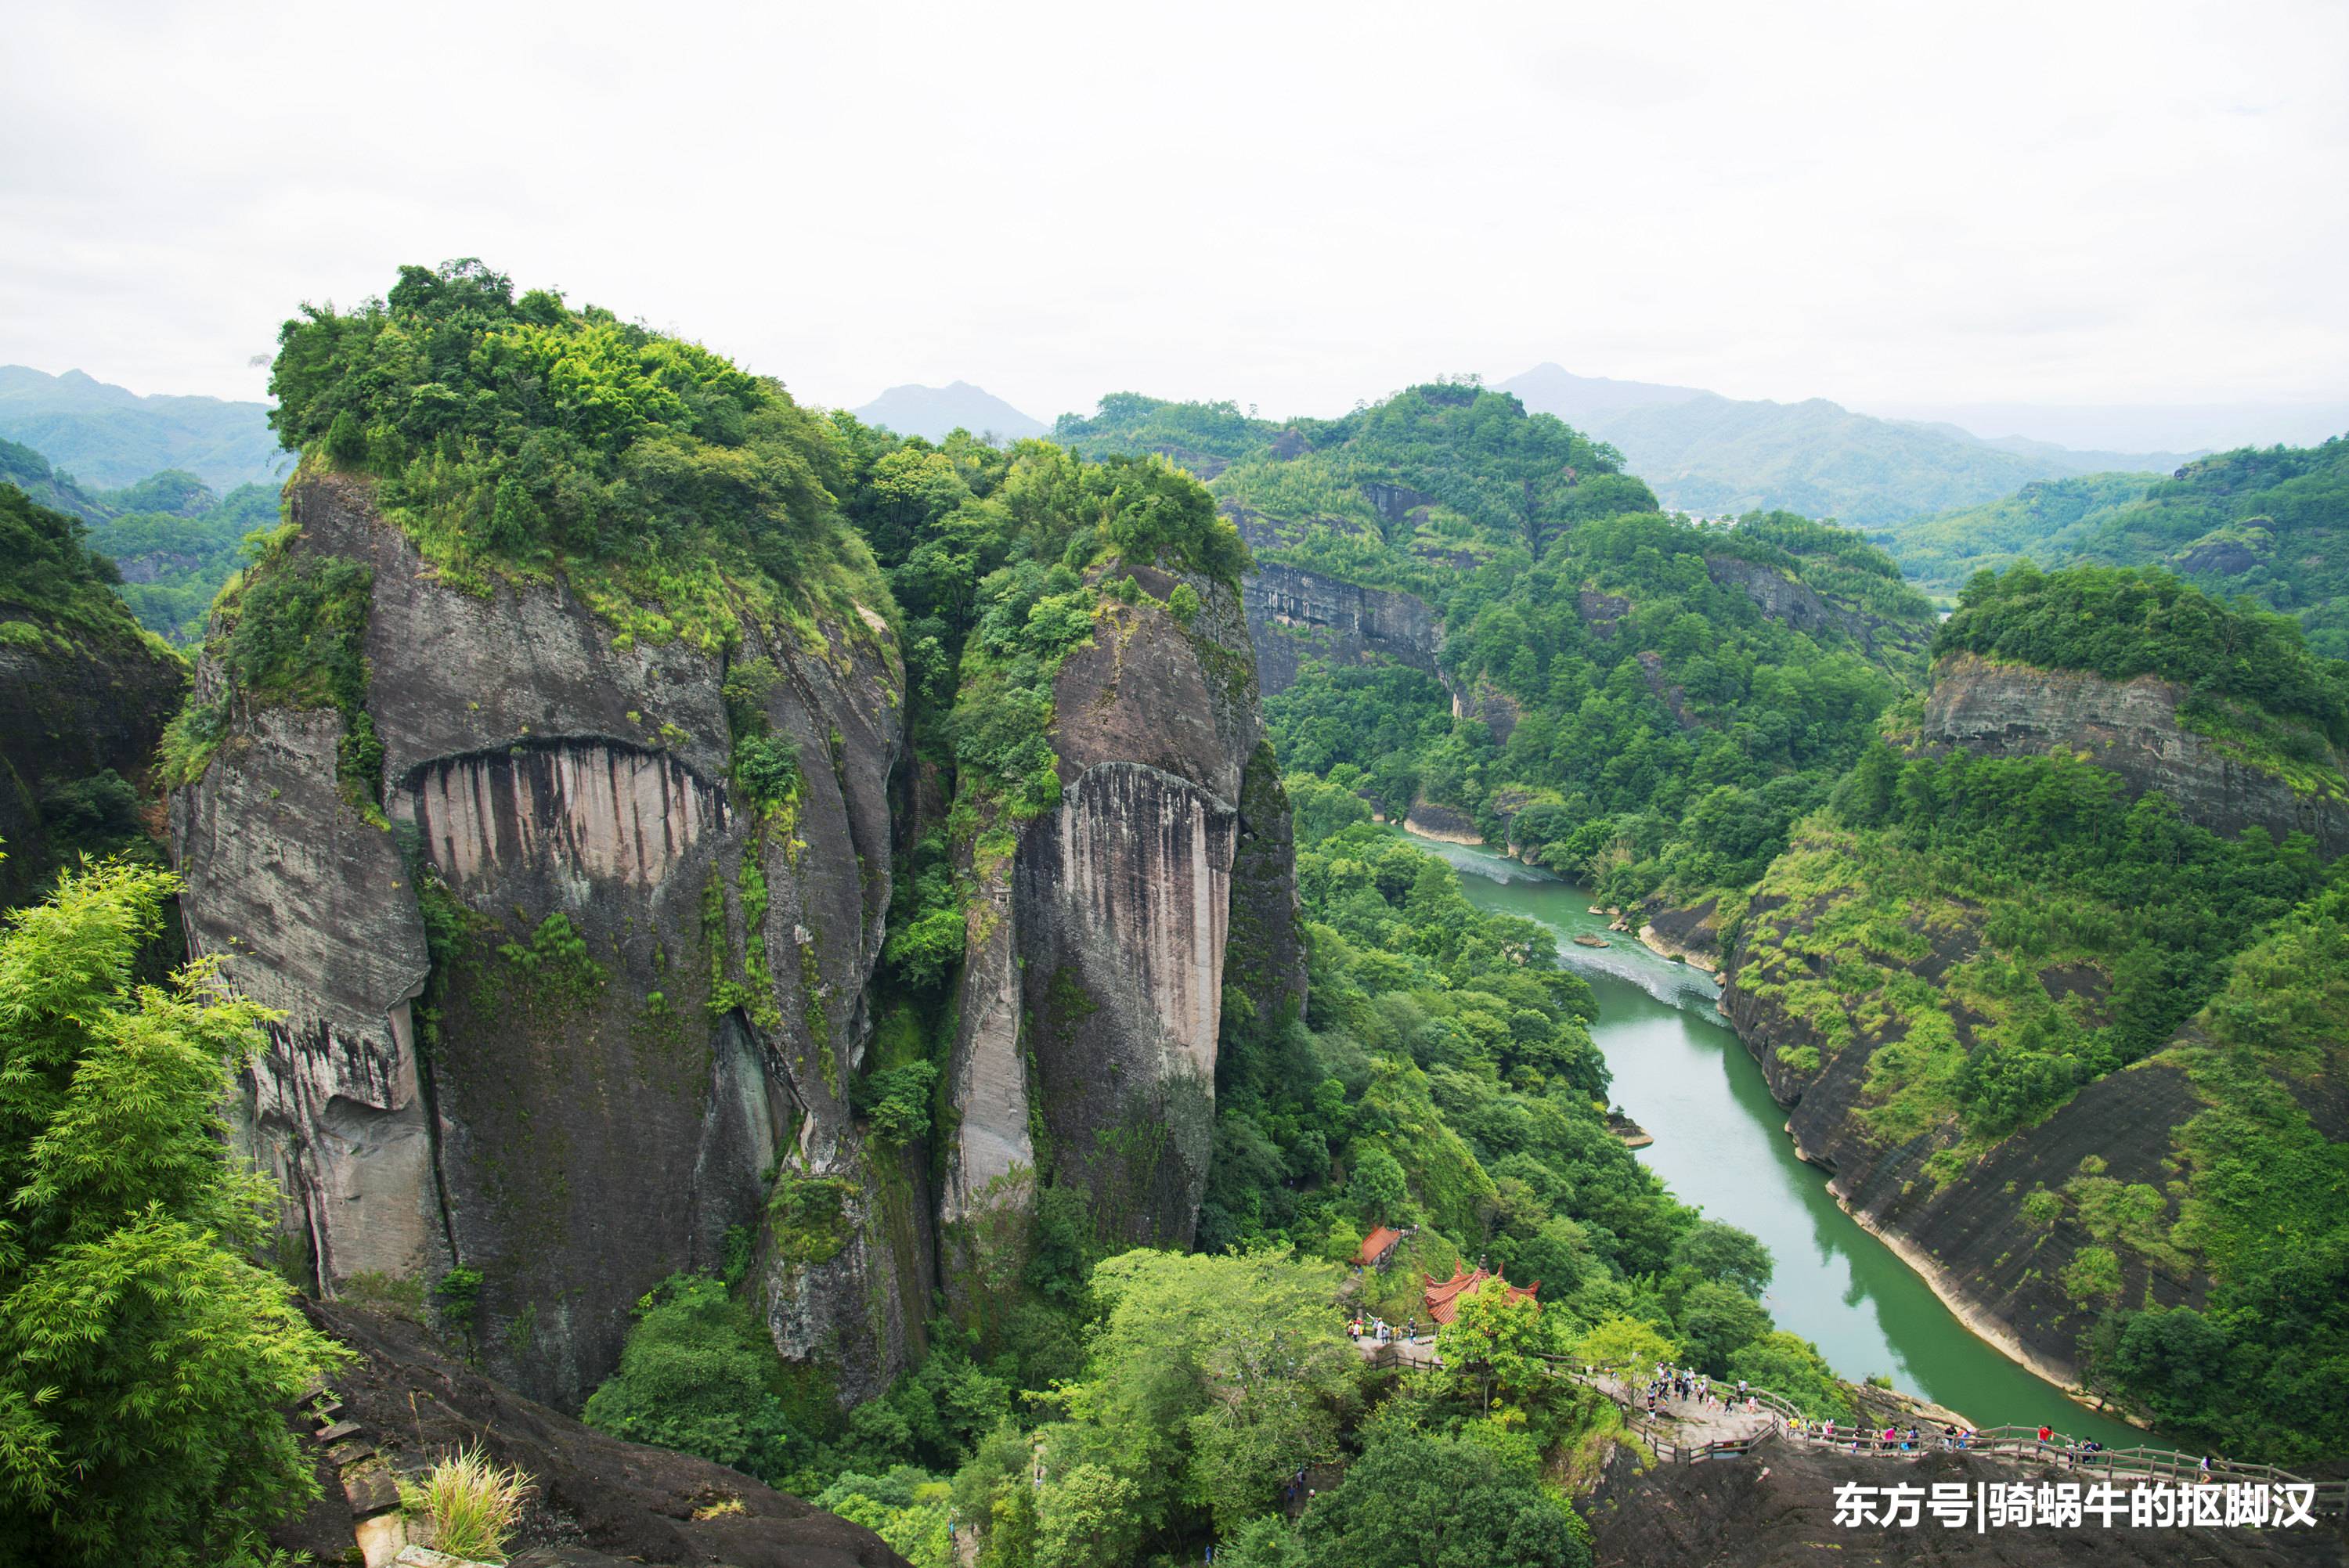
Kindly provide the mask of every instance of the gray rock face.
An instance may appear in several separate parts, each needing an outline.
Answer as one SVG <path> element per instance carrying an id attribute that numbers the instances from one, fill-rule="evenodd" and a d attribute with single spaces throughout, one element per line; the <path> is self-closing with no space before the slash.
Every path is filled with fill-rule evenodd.
<path id="1" fill-rule="evenodd" d="M 1432 607 L 1412 594 L 1361 587 L 1297 568 L 1263 564 L 1244 582 L 1244 604 L 1262 689 L 1271 695 L 1293 686 L 1302 661 L 1315 656 L 1338 664 L 1361 664 L 1380 656 L 1434 675 L 1444 639 L 1440 621 Z"/>
<path id="2" fill-rule="evenodd" d="M 1025 1211 L 1040 1179 L 1085 1188 L 1103 1240 L 1186 1244 L 1194 1230 L 1212 1138 L 1213 1081 L 1235 908 L 1247 934 L 1251 1008 L 1299 1006 L 1303 994 L 1286 807 L 1263 737 L 1241 604 L 1229 589 L 1192 577 L 1204 606 L 1187 629 L 1154 608 L 1122 609 L 1099 623 L 1092 644 L 1070 655 L 1055 683 L 1062 798 L 1056 810 L 1026 825 L 1012 856 L 988 869 L 970 925 L 950 1082 L 959 1116 L 939 1206 L 948 1295 L 969 1310 L 1014 1266 L 1007 1217 Z M 1143 568 L 1133 574 L 1162 601 L 1179 579 Z"/>
<path id="3" fill-rule="evenodd" d="M 889 893 L 887 779 L 899 750 L 896 657 L 868 627 L 828 628 L 825 654 L 750 631 L 736 659 L 772 662 L 766 717 L 802 757 L 801 798 L 781 815 L 748 809 L 724 781 L 730 743 L 720 690 L 727 661 L 681 645 L 630 645 L 558 584 L 502 589 L 489 601 L 444 587 L 357 483 L 326 478 L 296 488 L 297 548 L 371 564 L 368 711 L 385 747 L 385 827 L 369 824 L 336 789 L 337 714 L 245 714 L 204 777 L 173 808 L 191 945 L 222 956 L 233 984 L 286 1013 L 248 1088 L 253 1150 L 280 1173 L 326 1290 L 366 1271 L 432 1280 L 460 1263 L 484 1275 L 473 1331 L 483 1365 L 533 1394 L 574 1407 L 616 1362 L 634 1300 L 671 1271 L 719 1267 L 732 1226 L 754 1234 L 762 1294 L 779 1346 L 833 1369 L 843 1395 L 872 1393 L 895 1371 L 927 1295 L 926 1242 L 868 1224 L 888 1185 L 848 1106 Z M 767 1208 L 770 1172 L 835 1193 L 847 1242 L 817 1257 L 780 1239 Z"/>
<path id="4" fill-rule="evenodd" d="M 2302 794 L 2282 779 L 2230 753 L 2222 744 L 2182 727 L 2177 715 L 2185 689 L 2150 676 L 2119 683 L 2091 673 L 1988 663 L 1970 654 L 1940 661 L 1926 702 L 1918 738 L 1924 748 L 1940 752 L 1959 748 L 1985 756 L 2046 755 L 2060 750 L 2084 758 L 2120 776 L 2133 795 L 2159 790 L 2188 818 L 2220 833 L 2234 834 L 2257 824 L 2280 838 L 2293 830 L 2311 834 L 2328 858 L 2349 852 L 2349 796 L 2337 789 Z M 2337 753 L 2333 759 L 2336 775 L 2349 766 Z"/>
<path id="5" fill-rule="evenodd" d="M 872 1029 L 872 983 L 886 925 L 895 810 L 916 834 L 944 813 L 936 778 L 899 768 L 901 670 L 878 621 L 825 629 L 823 650 L 749 626 L 729 657 L 619 637 L 560 583 L 502 586 L 488 600 L 445 586 L 357 482 L 325 477 L 296 487 L 295 549 L 370 565 L 367 712 L 386 751 L 380 820 L 336 780 L 337 712 L 243 712 L 204 777 L 172 803 L 191 944 L 284 1016 L 248 1083 L 243 1140 L 285 1183 L 287 1220 L 329 1295 L 362 1273 L 435 1282 L 460 1264 L 482 1274 L 472 1333 L 482 1366 L 531 1395 L 574 1408 L 616 1363 L 635 1300 L 672 1271 L 715 1271 L 747 1235 L 755 1299 L 776 1346 L 853 1400 L 881 1391 L 916 1344 L 943 1261 L 950 1300 L 980 1312 L 1016 1266 L 1039 1177 L 1087 1190 L 1104 1239 L 1187 1243 L 1205 1181 L 1226 985 L 1260 1018 L 1302 1008 L 1304 984 L 1287 806 L 1257 712 L 1254 665 L 1238 595 L 1193 578 L 1203 606 L 1187 627 L 1152 607 L 1117 609 L 1061 667 L 1056 689 L 1061 802 L 977 874 L 947 1088 L 953 1130 L 933 1186 L 930 1151 L 873 1142 L 851 1102 Z M 801 758 L 797 798 L 762 809 L 730 783 L 726 676 L 764 660 L 766 723 Z M 1141 584 L 1163 602 L 1180 579 L 1143 569 Z"/>
<path id="6" fill-rule="evenodd" d="M 1022 1003 L 1032 1024 L 1039 1106 L 1053 1176 L 1086 1188 L 1100 1234 L 1135 1244 L 1187 1245 L 1205 1185 L 1212 1138 L 1213 1088 L 1237 826 L 1237 806 L 1187 780 L 1140 763 L 1098 762 L 1078 777 L 1048 830 L 1031 835 L 1018 858 L 1014 891 L 1023 969 Z"/>
<path id="7" fill-rule="evenodd" d="M 274 1172 L 287 1201 L 286 1224 L 307 1244 L 317 1277 L 331 1283 L 365 1272 L 408 1278 L 437 1277 L 454 1264 L 434 1168 L 435 1129 L 423 1094 L 413 1007 L 429 975 L 429 955 L 410 875 L 388 832 L 363 820 L 342 798 L 335 767 L 344 720 L 333 710 L 264 709 L 246 715 L 202 779 L 173 799 L 173 841 L 185 885 L 181 906 L 191 954 L 220 955 L 232 985 L 285 1016 L 268 1029 L 268 1050 L 247 1076 L 243 1123 L 249 1148 Z"/>
<path id="8" fill-rule="evenodd" d="M 1838 1202 L 1918 1270 L 1972 1330 L 2050 1379 L 2069 1386 L 2080 1377 L 2080 1336 L 2094 1324 L 2094 1311 L 2072 1301 L 2062 1285 L 2063 1270 L 2095 1239 L 2072 1211 L 2044 1228 L 2023 1217 L 2022 1198 L 2038 1187 L 2059 1191 L 2094 1154 L 2112 1180 L 2168 1190 L 2172 1130 L 2203 1109 L 2186 1073 L 2158 1060 L 2142 1062 L 2091 1083 L 2045 1121 L 2000 1142 L 1953 1182 L 1936 1183 L 1924 1166 L 1941 1140 L 1930 1134 L 1894 1145 L 1871 1139 L 1859 1118 L 1870 1061 L 1906 1031 L 1863 1030 L 1814 1070 L 1788 1064 L 1777 1053 L 1826 1044 L 1816 1024 L 1783 1006 L 1776 986 L 1798 963 L 1816 978 L 1826 961 L 1757 946 L 1753 934 L 1765 914 L 1802 926 L 1812 915 L 1768 896 L 1755 901 L 1733 954 L 1721 1003 L 1787 1118 L 1787 1130 L 1801 1158 L 1830 1173 L 1829 1190 Z M 2207 1295 L 2208 1279 L 2156 1267 L 2132 1249 L 2119 1248 L 2124 1301 L 2199 1305 Z M 1916 933 L 1930 950 L 1919 971 L 1935 975 L 1972 952 L 1979 931 L 1936 929 Z"/>
<path id="9" fill-rule="evenodd" d="M 36 645 L 0 641 L 0 910 L 26 902 L 47 882 L 54 857 L 43 822 L 45 796 L 108 769 L 136 784 L 150 765 L 160 736 L 188 689 L 189 674 L 178 662 L 141 641 L 126 609 L 119 635 L 97 638 L 77 629 L 49 626 L 47 617 L 0 602 L 0 621 L 26 620 L 49 634 Z"/>
<path id="10" fill-rule="evenodd" d="M 1764 615 L 1814 637 L 1838 633 L 1877 654 L 1898 650 L 1914 654 L 1922 651 L 1928 639 L 1921 629 L 1878 618 L 1832 603 L 1807 585 L 1785 576 L 1767 565 L 1725 555 L 1706 557 L 1708 574 L 1716 584 L 1743 591 Z"/>

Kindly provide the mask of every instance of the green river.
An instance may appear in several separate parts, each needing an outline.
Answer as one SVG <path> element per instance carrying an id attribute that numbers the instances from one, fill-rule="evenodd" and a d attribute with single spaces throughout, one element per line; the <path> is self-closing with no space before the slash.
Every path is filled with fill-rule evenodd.
<path id="1" fill-rule="evenodd" d="M 1437 843 L 1413 835 L 1413 841 L 1459 868 L 1466 894 L 1480 907 L 1534 919 L 1558 934 L 1561 962 L 1587 978 L 1596 993 L 1599 1015 L 1589 1032 L 1612 1070 L 1614 1101 L 1656 1140 L 1640 1154 L 1682 1200 L 1754 1233 L 1771 1249 L 1777 1269 L 1764 1301 L 1778 1325 L 1813 1341 L 1839 1375 L 1854 1381 L 1888 1373 L 1895 1385 L 1958 1410 L 1980 1426 L 2041 1424 L 2119 1448 L 2147 1442 L 2146 1434 L 2090 1411 L 1971 1334 L 1907 1265 L 1841 1210 L 1826 1191 L 1824 1173 L 1799 1161 L 1757 1066 L 1717 1012 L 1718 984 L 1704 972 L 1654 954 L 1632 935 L 1609 933 L 1585 890 L 1489 851 Z M 1577 933 L 1603 935 L 1612 945 L 1593 950 L 1565 940 Z"/>

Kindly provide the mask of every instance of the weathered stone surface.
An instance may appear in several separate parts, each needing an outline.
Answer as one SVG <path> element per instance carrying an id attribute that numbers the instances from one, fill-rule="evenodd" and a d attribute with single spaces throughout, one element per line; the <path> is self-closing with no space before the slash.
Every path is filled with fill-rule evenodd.
<path id="1" fill-rule="evenodd" d="M 365 1269 L 429 1281 L 461 1263 L 484 1274 L 474 1327 L 483 1364 L 530 1391 L 574 1406 L 615 1365 L 635 1299 L 672 1271 L 718 1267 L 730 1226 L 765 1231 L 766 1172 L 840 1180 L 852 1243 L 814 1264 L 760 1246 L 764 1305 L 784 1353 L 826 1362 L 844 1396 L 870 1394 L 895 1374 L 928 1295 L 925 1232 L 866 1226 L 884 1190 L 848 1103 L 889 896 L 889 778 L 900 746 L 895 655 L 865 624 L 833 629 L 824 653 L 749 628 L 735 658 L 772 664 L 765 717 L 802 758 L 802 789 L 788 824 L 741 809 L 724 782 L 730 741 L 720 689 L 729 657 L 620 640 L 561 584 L 502 587 L 486 601 L 444 586 L 356 482 L 318 478 L 295 489 L 295 547 L 371 565 L 368 709 L 386 752 L 383 829 L 343 800 L 333 772 L 339 716 L 277 711 L 245 715 L 202 780 L 174 806 L 191 944 L 223 956 L 232 982 L 288 1014 L 252 1082 L 248 1140 L 285 1181 L 325 1288 Z M 428 954 L 416 882 L 443 887 L 442 952 Z M 544 931 L 584 945 L 584 962 L 540 960 L 532 945 Z M 410 1016 L 429 978 L 436 1033 L 425 1049 Z"/>
<path id="2" fill-rule="evenodd" d="M 1405 825 L 1410 830 L 1437 841 L 1472 847 L 1481 846 L 1484 842 L 1473 816 L 1464 809 L 1451 805 L 1418 800 L 1412 804 L 1405 816 Z"/>
<path id="3" fill-rule="evenodd" d="M 2069 1210 L 2051 1227 L 2033 1225 L 2022 1215 L 2022 1198 L 2038 1186 L 2059 1191 L 2092 1153 L 2114 1180 L 2167 1190 L 2171 1130 L 2201 1109 L 2184 1073 L 2157 1061 L 2142 1062 L 2089 1085 L 2048 1120 L 2002 1141 L 1955 1181 L 1941 1186 L 1925 1174 L 1925 1161 L 1946 1140 L 1931 1133 L 1895 1145 L 1871 1138 L 1860 1115 L 1870 1060 L 1901 1034 L 1859 1027 L 1841 1050 L 1821 1049 L 1822 1066 L 1810 1070 L 1782 1060 L 1779 1050 L 1826 1045 L 1815 1023 L 1788 1012 L 1769 990 L 1751 983 L 1765 972 L 1783 980 L 1787 950 L 1772 948 L 1776 963 L 1765 963 L 1755 934 L 1769 923 L 1806 922 L 1811 915 L 1765 894 L 1752 906 L 1728 970 L 1722 1006 L 1788 1117 L 1786 1129 L 1800 1157 L 1830 1173 L 1829 1190 L 1837 1202 L 1916 1269 L 1971 1330 L 2049 1379 L 2067 1386 L 2079 1380 L 2080 1335 L 2094 1323 L 2094 1312 L 2072 1301 L 2061 1285 L 2062 1270 L 2094 1240 Z M 2170 1274 L 2124 1247 L 2122 1300 L 2194 1305 L 2205 1296 L 2207 1281 Z M 1979 931 L 1920 930 L 1930 951 L 1918 972 L 1931 979 L 1974 951 Z M 1804 959 L 1815 973 L 1824 961 Z"/>
<path id="4" fill-rule="evenodd" d="M 410 874 L 387 832 L 366 822 L 341 794 L 335 769 L 344 721 L 334 710 L 267 709 L 246 714 L 203 778 L 172 801 L 174 847 L 186 884 L 181 910 L 191 952 L 220 955 L 233 986 L 284 1016 L 267 1026 L 267 1049 L 247 1075 L 241 1120 L 244 1143 L 276 1177 L 286 1200 L 286 1224 L 306 1245 L 317 1277 L 329 1283 L 364 1271 L 418 1279 L 451 1266 L 440 1193 L 432 1175 L 431 1119 L 420 1092 L 412 1008 L 430 969 Z"/>
<path id="5" fill-rule="evenodd" d="M 319 1327 L 360 1354 L 343 1380 L 355 1410 L 380 1434 L 388 1470 L 410 1473 L 455 1450 L 478 1442 L 495 1465 L 520 1467 L 535 1488 L 510 1548 L 516 1564 L 665 1564 L 676 1568 L 905 1568 L 905 1561 L 870 1531 L 718 1464 L 685 1453 L 630 1443 L 582 1425 L 560 1411 L 512 1391 L 412 1326 L 340 1304 L 306 1303 L 304 1309 Z M 342 1563 L 356 1535 L 386 1563 L 408 1542 L 400 1532 L 358 1530 L 333 1474 L 321 1461 L 316 1468 L 325 1496 L 306 1511 L 271 1528 L 271 1544 L 327 1563 Z"/>
<path id="6" fill-rule="evenodd" d="M 1788 577 L 1769 565 L 1729 556 L 1707 556 L 1707 572 L 1713 583 L 1743 592 L 1764 615 L 1820 640 L 1837 634 L 1880 655 L 1896 651 L 1911 655 L 1920 654 L 1930 640 L 1929 629 L 1910 624 L 1891 622 L 1831 603 L 1806 584 Z"/>
<path id="7" fill-rule="evenodd" d="M 1087 1187 L 1101 1233 L 1131 1243 L 1186 1245 L 1204 1187 L 1212 1133 L 1213 1082 L 1238 813 L 1232 803 L 1148 765 L 1103 761 L 1081 774 L 1046 831 L 1031 834 L 1022 848 L 1014 882 L 1026 1010 L 1035 1027 L 1034 1054 L 1054 1175 Z"/>
<path id="8" fill-rule="evenodd" d="M 1443 641 L 1441 624 L 1433 608 L 1412 594 L 1361 587 L 1297 568 L 1268 564 L 1259 566 L 1243 583 L 1244 603 L 1262 690 L 1274 695 L 1293 685 L 1303 659 L 1318 657 L 1334 664 L 1361 664 L 1381 657 L 1434 675 Z"/>
<path id="9" fill-rule="evenodd" d="M 1961 748 L 1984 756 L 2044 755 L 2061 751 L 2088 759 L 2121 777 L 2133 795 L 2158 790 L 2189 820 L 2230 836 L 2257 824 L 2280 838 L 2295 830 L 2312 835 L 2328 858 L 2349 852 L 2349 791 L 2297 792 L 2284 779 L 2230 753 L 2220 744 L 2181 726 L 2177 711 L 2188 694 L 2183 687 L 2150 676 L 2119 683 L 2091 673 L 1992 663 L 1962 654 L 1938 664 L 1918 732 L 1919 744 L 1933 752 Z M 2335 771 L 2349 769 L 2349 758 L 2334 754 Z"/>
<path id="10" fill-rule="evenodd" d="M 53 626 L 45 615 L 0 601 L 0 621 L 23 621 L 48 633 L 37 646 L 0 640 L 0 910 L 26 902 L 48 881 L 55 857 L 43 829 L 43 800 L 54 790 L 109 769 L 134 785 L 145 776 L 162 730 L 188 690 L 189 674 L 178 661 L 138 639 L 126 610 L 119 635 L 99 637 L 74 629 Z"/>
<path id="11" fill-rule="evenodd" d="M 344 1472 L 341 1478 L 342 1489 L 352 1516 L 361 1519 L 398 1510 L 400 1500 L 397 1480 L 387 1468 L 379 1464 L 372 1464 L 363 1468 Z"/>
<path id="12" fill-rule="evenodd" d="M 949 1295 L 968 1309 L 1011 1267 L 1000 1217 L 1025 1210 L 1040 1180 L 1086 1188 L 1103 1239 L 1185 1244 L 1193 1232 L 1211 1142 L 1213 1087 L 1231 921 L 1237 903 L 1264 940 L 1263 975 L 1249 1005 L 1276 1009 L 1302 995 L 1285 806 L 1260 730 L 1255 670 L 1240 600 L 1228 588 L 1191 577 L 1203 606 L 1187 628 L 1151 607 L 1115 610 L 1098 623 L 1092 645 L 1071 653 L 1057 676 L 1055 744 L 1064 791 L 1059 808 L 1024 827 L 1014 855 L 988 872 L 972 911 L 950 1078 L 960 1119 L 947 1155 L 940 1207 Z M 1143 568 L 1133 575 L 1163 602 L 1179 578 Z M 1253 830 L 1257 854 L 1236 890 L 1235 868 L 1243 838 Z"/>

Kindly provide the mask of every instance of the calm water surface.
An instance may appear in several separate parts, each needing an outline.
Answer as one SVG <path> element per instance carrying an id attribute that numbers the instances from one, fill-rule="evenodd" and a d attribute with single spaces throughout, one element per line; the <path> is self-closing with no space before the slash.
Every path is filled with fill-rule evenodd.
<path id="1" fill-rule="evenodd" d="M 1718 985 L 1702 971 L 1655 955 L 1633 936 L 1608 932 L 1587 891 L 1488 851 L 1412 838 L 1460 869 L 1464 891 L 1478 906 L 1533 919 L 1558 934 L 1561 961 L 1590 981 L 1599 1009 L 1590 1035 L 1611 1068 L 1615 1101 L 1657 1140 L 1640 1154 L 1682 1200 L 1754 1233 L 1770 1248 L 1777 1267 L 1765 1301 L 1778 1325 L 1813 1341 L 1839 1375 L 1856 1381 L 1878 1373 L 1985 1426 L 2048 1423 L 2074 1435 L 2125 1447 L 2147 1441 L 2146 1435 L 2087 1410 L 1971 1334 L 1905 1264 L 1839 1209 L 1826 1190 L 1826 1175 L 1798 1161 L 1759 1069 L 1716 1009 Z M 1591 950 L 1564 940 L 1579 932 L 1602 935 L 1613 945 Z"/>

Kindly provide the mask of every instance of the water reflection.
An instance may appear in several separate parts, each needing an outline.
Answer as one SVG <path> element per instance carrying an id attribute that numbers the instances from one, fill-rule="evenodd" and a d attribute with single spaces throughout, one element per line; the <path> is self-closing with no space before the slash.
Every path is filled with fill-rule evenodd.
<path id="1" fill-rule="evenodd" d="M 1534 919 L 1560 936 L 1561 960 L 1590 981 L 1600 1010 L 1591 1036 L 1609 1064 L 1616 1102 L 1656 1138 L 1640 1155 L 1682 1200 L 1754 1233 L 1772 1250 L 1777 1267 L 1765 1302 L 1779 1325 L 1814 1342 L 1840 1376 L 1856 1380 L 1878 1373 L 1988 1425 L 2045 1423 L 2118 1446 L 2145 1441 L 2142 1434 L 2088 1411 L 1971 1334 L 1907 1265 L 1835 1204 L 1821 1173 L 1798 1161 L 1760 1071 L 1717 1011 L 1718 983 L 1699 969 L 1655 954 L 1631 934 L 1608 931 L 1608 917 L 1589 914 L 1588 892 L 1550 874 L 1483 851 L 1413 838 L 1466 873 L 1463 885 L 1478 906 Z M 1570 942 L 1575 934 L 1596 934 L 1610 945 L 1596 949 Z"/>

